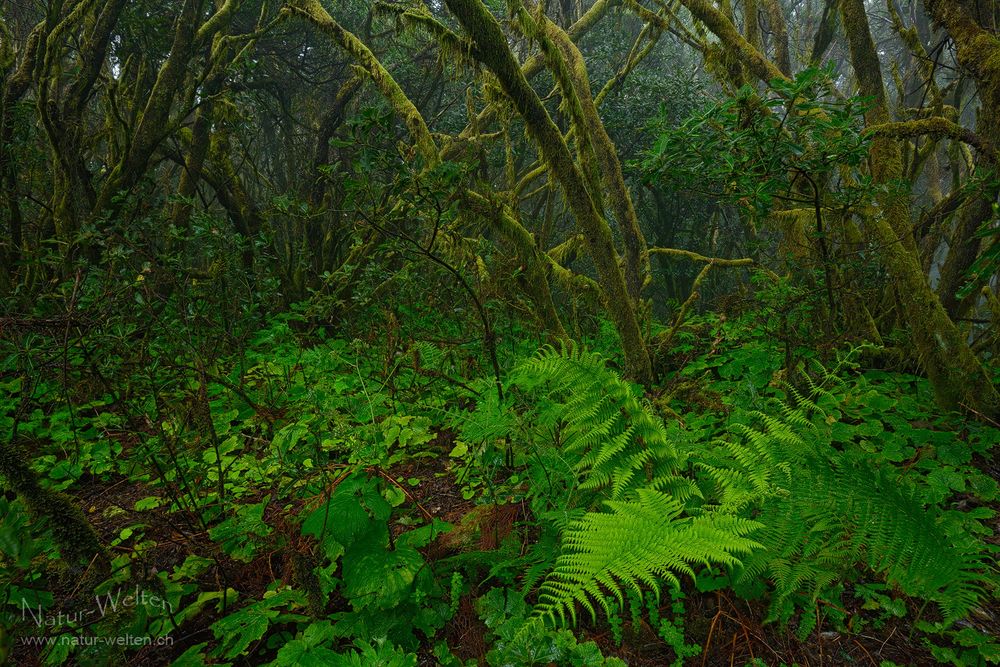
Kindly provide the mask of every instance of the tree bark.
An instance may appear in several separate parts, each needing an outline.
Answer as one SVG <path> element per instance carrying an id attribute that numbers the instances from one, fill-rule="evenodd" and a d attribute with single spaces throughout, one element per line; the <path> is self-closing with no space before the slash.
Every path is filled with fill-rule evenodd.
<path id="1" fill-rule="evenodd" d="M 972 410 L 989 417 L 1000 416 L 1000 397 L 985 370 L 968 345 L 964 335 L 951 320 L 923 273 L 913 232 L 907 193 L 897 191 L 903 177 L 902 157 L 898 144 L 891 138 L 875 136 L 869 157 L 873 184 L 886 187 L 878 198 L 879 209 L 866 221 L 870 233 L 880 252 L 884 266 L 898 288 L 901 304 L 918 360 L 926 371 L 938 402 L 943 408 L 953 410 Z M 841 0 L 841 11 L 853 66 L 861 94 L 872 99 L 867 121 L 869 125 L 888 124 L 891 120 L 877 53 L 871 34 L 863 0 Z"/>
<path id="2" fill-rule="evenodd" d="M 599 114 L 591 92 L 586 66 L 582 54 L 567 34 L 552 22 L 546 21 L 546 27 L 549 37 L 558 46 L 569 66 L 569 71 L 582 112 L 584 126 L 579 130 L 588 132 L 593 147 L 609 207 L 617 220 L 625 247 L 625 257 L 624 272 L 629 295 L 635 307 L 639 305 L 642 289 L 649 274 L 649 259 L 646 249 L 647 244 L 639 223 L 632 199 L 625 182 L 616 146 L 608 134 Z"/>
<path id="3" fill-rule="evenodd" d="M 493 72 L 503 90 L 525 122 L 528 133 L 539 147 L 543 157 L 562 188 L 567 203 L 584 238 L 598 274 L 606 307 L 619 334 L 629 375 L 638 382 L 649 384 L 653 380 L 652 366 L 614 245 L 610 228 L 600 215 L 583 176 L 575 163 L 562 135 L 535 92 L 530 86 L 511 50 L 497 20 L 479 0 L 447 0 L 447 5 L 473 40 L 473 56 Z"/>

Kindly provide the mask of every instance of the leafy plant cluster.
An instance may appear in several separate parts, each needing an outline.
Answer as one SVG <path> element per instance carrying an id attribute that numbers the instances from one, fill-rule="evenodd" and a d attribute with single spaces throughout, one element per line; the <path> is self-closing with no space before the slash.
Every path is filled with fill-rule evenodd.
<path id="1" fill-rule="evenodd" d="M 841 178 L 840 169 L 852 173 L 866 158 L 870 139 L 862 133 L 865 105 L 862 99 L 841 100 L 834 94 L 830 70 L 811 68 L 799 73 L 794 80 L 773 80 L 765 94 L 747 85 L 730 99 L 714 104 L 694 114 L 678 125 L 674 125 L 665 111 L 658 138 L 640 166 L 647 178 L 666 181 L 682 187 L 702 189 L 711 188 L 713 194 L 762 214 L 768 213 L 777 204 L 819 204 L 821 186 L 832 178 L 841 184 L 832 191 L 842 205 L 854 204 L 865 194 L 860 181 Z"/>
<path id="2" fill-rule="evenodd" d="M 579 347 L 545 348 L 509 369 L 501 401 L 488 374 L 456 385 L 460 362 L 448 352 L 422 342 L 405 353 L 315 333 L 306 345 L 291 316 L 257 332 L 235 362 L 217 363 L 158 393 L 143 427 L 114 395 L 74 404 L 56 381 L 26 387 L 22 377 L 3 381 L 2 422 L 30 452 L 45 488 L 67 494 L 120 483 L 136 490 L 127 501 L 83 503 L 111 548 L 111 573 L 95 590 L 105 601 L 136 587 L 156 593 L 161 605 L 120 606 L 93 623 L 65 612 L 93 602 L 71 594 L 55 566 L 60 549 L 49 524 L 33 519 L 20 498 L 0 500 L 5 609 L 13 638 L 36 632 L 31 618 L 64 614 L 42 633 L 53 638 L 123 634 L 166 639 L 204 627 L 203 635 L 173 651 L 174 665 L 201 665 L 247 660 L 260 664 L 412 665 L 429 650 L 444 665 L 465 665 L 448 633 L 456 621 L 481 623 L 487 665 L 619 665 L 608 653 L 626 644 L 638 627 L 650 626 L 677 665 L 712 648 L 691 633 L 686 600 L 715 590 L 767 604 L 769 620 L 789 626 L 803 640 L 827 627 L 849 632 L 906 619 L 938 659 L 964 665 L 992 658 L 997 645 L 971 622 L 995 592 L 991 521 L 998 484 L 973 464 L 996 444 L 996 430 L 927 415 L 931 394 L 923 379 L 860 367 L 865 348 L 835 355 L 823 366 L 815 352 L 797 347 L 789 375 L 777 342 L 750 313 L 740 320 L 696 319 L 677 338 L 674 353 L 689 360 L 655 400 L 610 368 L 605 355 Z M 455 523 L 435 518 L 418 500 L 422 487 L 444 482 L 475 509 Z M 67 642 L 44 649 L 45 663 L 102 662 L 109 652 Z M 511 531 L 482 520 L 510 506 L 523 507 Z M 579 632 L 605 623 L 613 642 L 599 647 Z"/>
<path id="3" fill-rule="evenodd" d="M 857 350 L 843 356 L 831 370 L 813 359 L 798 364 L 798 386 L 781 379 L 768 388 L 766 379 L 782 376 L 773 344 L 761 341 L 739 353 L 720 354 L 688 364 L 688 374 L 702 368 L 721 374 L 710 383 L 736 399 L 727 418 L 690 414 L 687 428 L 665 429 L 651 404 L 607 367 L 600 355 L 548 349 L 514 370 L 509 390 L 523 393 L 533 415 L 513 421 L 488 400 L 462 430 L 469 439 L 510 437 L 517 442 L 532 482 L 527 493 L 544 529 L 558 537 L 539 540 L 526 557 L 525 591 L 541 580 L 535 614 L 563 622 L 575 622 L 577 605 L 593 614 L 599 606 L 612 621 L 640 590 L 681 592 L 681 575 L 713 586 L 719 573 L 738 596 L 769 599 L 769 620 L 795 624 L 802 640 L 816 630 L 820 605 L 838 608 L 852 585 L 866 604 L 914 613 L 895 593 L 923 602 L 914 621 L 926 633 L 949 635 L 956 621 L 979 609 L 995 592 L 993 548 L 982 539 L 995 512 L 987 506 L 997 498 L 997 482 L 969 464 L 974 451 L 989 451 L 994 435 L 981 428 L 971 448 L 951 431 L 917 426 L 920 411 L 902 379 L 878 371 L 855 376 Z M 973 493 L 978 507 L 962 512 L 951 504 L 956 493 Z M 926 602 L 937 603 L 934 615 L 925 609 Z"/>

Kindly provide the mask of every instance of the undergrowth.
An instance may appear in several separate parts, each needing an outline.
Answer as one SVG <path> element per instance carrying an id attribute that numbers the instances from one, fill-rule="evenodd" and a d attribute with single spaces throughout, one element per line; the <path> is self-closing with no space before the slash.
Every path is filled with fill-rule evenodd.
<path id="1" fill-rule="evenodd" d="M 806 641 L 819 632 L 856 634 L 902 620 L 911 628 L 907 640 L 941 661 L 958 665 L 995 663 L 1000 651 L 989 625 L 996 593 L 994 528 L 997 482 L 976 464 L 989 457 L 999 435 L 994 428 L 933 412 L 927 383 L 913 376 L 864 367 L 866 348 L 843 349 L 824 361 L 804 353 L 790 374 L 766 337 L 749 335 L 746 323 L 699 319 L 679 333 L 674 351 L 682 357 L 699 335 L 717 340 L 708 352 L 691 358 L 652 395 L 622 378 L 603 354 L 577 346 L 521 350 L 506 370 L 501 400 L 491 372 L 469 368 L 469 357 L 426 341 L 389 349 L 372 342 L 295 333 L 293 316 L 254 332 L 240 354 L 208 364 L 139 370 L 132 396 L 95 391 L 80 401 L 93 362 L 77 350 L 66 362 L 65 376 L 29 382 L 30 340 L 8 349 L 0 395 L 0 425 L 28 454 L 46 489 L 75 496 L 107 550 L 111 570 L 94 592 L 77 590 L 62 568 L 54 527 L 32 516 L 20 496 L 0 496 L 0 576 L 3 582 L 3 651 L 21 657 L 34 650 L 45 664 L 118 664 L 131 658 L 166 664 L 375 665 L 611 665 L 643 627 L 676 665 L 714 652 L 712 632 L 692 630 L 691 606 L 702 596 L 722 594 L 765 606 L 764 619 Z M 137 642 L 111 646 L 87 641 L 123 635 Z M 469 631 L 481 637 L 481 651 L 466 646 Z M 442 484 L 454 507 L 442 508 Z M 51 643 L 28 648 L 31 636 Z M 109 498 L 108 488 L 129 490 Z"/>

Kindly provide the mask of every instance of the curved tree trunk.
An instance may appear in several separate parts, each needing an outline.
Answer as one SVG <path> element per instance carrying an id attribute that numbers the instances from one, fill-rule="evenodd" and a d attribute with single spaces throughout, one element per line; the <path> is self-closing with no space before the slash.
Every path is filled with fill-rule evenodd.
<path id="1" fill-rule="evenodd" d="M 579 129 L 589 133 L 610 210 L 616 216 L 625 246 L 625 258 L 624 273 L 629 294 L 635 306 L 639 304 L 642 289 L 649 275 L 649 259 L 646 249 L 647 244 L 640 226 L 631 196 L 625 183 L 617 149 L 607 132 L 592 96 L 584 58 L 567 33 L 548 20 L 546 26 L 549 36 L 559 48 L 568 64 L 576 94 L 582 111 L 585 126 Z"/>
<path id="2" fill-rule="evenodd" d="M 587 187 L 586 180 L 575 163 L 562 135 L 535 92 L 528 83 L 509 47 L 498 22 L 480 0 L 447 0 L 447 4 L 472 39 L 474 57 L 494 73 L 501 87 L 525 122 L 528 133 L 537 144 L 545 161 L 561 186 L 567 203 L 584 238 L 598 274 L 605 304 L 619 335 L 629 375 L 637 381 L 648 384 L 653 380 L 652 366 L 614 245 L 610 228 L 601 216 Z"/>

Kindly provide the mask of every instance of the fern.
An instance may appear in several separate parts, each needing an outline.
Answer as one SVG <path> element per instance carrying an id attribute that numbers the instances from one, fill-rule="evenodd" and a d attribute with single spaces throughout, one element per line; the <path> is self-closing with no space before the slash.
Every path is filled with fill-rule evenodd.
<path id="1" fill-rule="evenodd" d="M 840 406 L 851 387 L 819 365 L 813 375 L 803 375 L 804 388 L 786 387 L 790 401 L 776 401 L 761 410 L 745 413 L 729 427 L 730 436 L 698 450 L 694 463 L 718 489 L 717 505 L 707 506 L 697 486 L 684 473 L 688 453 L 678 451 L 637 390 L 609 369 L 601 356 L 571 346 L 560 350 L 548 347 L 513 371 L 510 386 L 534 399 L 535 445 L 549 436 L 578 476 L 578 488 L 598 495 L 608 511 L 581 512 L 566 506 L 551 514 L 574 517 L 553 526 L 562 533 L 561 550 L 540 589 L 536 613 L 563 622 L 576 622 L 578 604 L 595 617 L 598 608 L 611 615 L 615 599 L 623 606 L 623 591 L 648 588 L 657 594 L 664 583 L 677 586 L 681 575 L 693 576 L 697 565 L 723 565 L 737 576 L 737 587 L 766 576 L 774 585 L 770 619 L 787 619 L 794 610 L 793 599 L 804 591 L 815 599 L 862 564 L 907 594 L 937 603 L 948 624 L 978 605 L 988 584 L 990 564 L 984 547 L 970 536 L 957 543 L 946 527 L 942 510 L 924 504 L 920 488 L 889 464 L 875 465 L 865 453 L 834 448 L 829 431 L 841 414 Z M 515 422 L 523 427 L 533 419 L 516 420 L 509 409 L 486 396 L 467 430 L 492 437 L 510 433 Z M 551 561 L 551 547 L 522 560 L 531 587 Z"/>
<path id="2" fill-rule="evenodd" d="M 575 622 L 577 603 L 596 616 L 594 600 L 608 613 L 607 591 L 621 602 L 623 588 L 651 588 L 657 595 L 664 581 L 677 585 L 679 575 L 693 576 L 697 564 L 733 565 L 758 545 L 747 537 L 758 525 L 750 520 L 720 513 L 686 516 L 684 503 L 701 494 L 693 480 L 685 475 L 686 459 L 668 438 L 662 421 L 653 414 L 639 391 L 608 368 L 604 358 L 571 345 L 559 350 L 547 346 L 512 372 L 511 385 L 536 398 L 536 442 L 549 435 L 571 465 L 579 480 L 576 487 L 604 499 L 609 512 L 580 512 L 567 507 L 547 514 L 555 526 L 562 529 L 561 552 L 540 590 L 536 614 Z M 524 561 L 530 587 L 550 562 L 548 550 Z M 497 425 L 510 424 L 510 418 L 500 415 L 489 398 L 483 404 L 478 421 Z M 496 431 L 480 426 L 474 430 L 494 435 Z"/>
<path id="3" fill-rule="evenodd" d="M 753 504 L 764 529 L 757 537 L 767 548 L 754 552 L 742 561 L 741 583 L 766 575 L 776 585 L 769 618 L 788 617 L 790 596 L 805 590 L 816 600 L 823 590 L 860 564 L 881 575 L 908 595 L 937 602 L 947 624 L 966 614 L 982 597 L 988 566 L 981 546 L 972 539 L 957 545 L 943 527 L 939 509 L 924 507 L 919 488 L 891 466 L 877 467 L 866 454 L 834 449 L 824 428 L 829 420 L 816 399 L 831 395 L 811 380 L 808 395 L 790 388 L 797 405 L 778 404 L 771 414 L 752 412 L 731 427 L 732 438 L 722 443 L 729 465 L 721 464 L 718 456 L 700 464 L 721 489 L 720 497 L 724 508 L 734 512 Z"/>
<path id="4" fill-rule="evenodd" d="M 518 422 L 512 408 L 512 402 L 509 398 L 501 402 L 497 395 L 486 382 L 481 382 L 479 388 L 483 389 L 472 414 L 461 410 L 449 412 L 448 423 L 458 428 L 464 441 L 471 442 L 485 442 L 499 440 L 512 434 L 518 429 Z"/>
<path id="5" fill-rule="evenodd" d="M 601 355 L 569 345 L 561 350 L 546 346 L 532 359 L 519 365 L 513 373 L 513 384 L 527 391 L 546 390 L 547 397 L 552 403 L 543 418 L 560 433 L 562 451 L 578 458 L 574 468 L 580 477 L 580 490 L 608 490 L 612 499 L 623 499 L 639 488 L 652 487 L 667 491 L 682 501 L 700 493 L 692 481 L 677 473 L 686 463 L 669 440 L 661 420 L 652 414 L 635 389 L 610 369 Z"/>
<path id="6" fill-rule="evenodd" d="M 564 550 L 551 574 L 541 588 L 536 613 L 566 622 L 566 611 L 575 625 L 577 601 L 595 617 L 596 611 L 590 599 L 595 598 L 609 616 L 612 612 L 603 591 L 608 589 L 617 599 L 620 607 L 625 606 L 621 588 L 628 586 L 640 593 L 645 586 L 658 594 L 662 581 L 679 586 L 678 573 L 694 577 L 693 565 L 717 563 L 732 566 L 738 563 L 738 556 L 751 553 L 759 544 L 746 537 L 760 526 L 753 521 L 733 516 L 709 514 L 692 518 L 683 516 L 684 508 L 676 499 L 653 489 L 638 489 L 635 501 L 607 501 L 610 513 L 590 512 L 566 530 L 563 538 Z"/>

